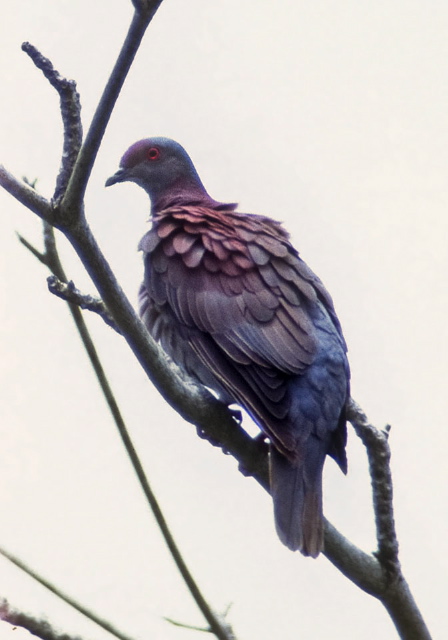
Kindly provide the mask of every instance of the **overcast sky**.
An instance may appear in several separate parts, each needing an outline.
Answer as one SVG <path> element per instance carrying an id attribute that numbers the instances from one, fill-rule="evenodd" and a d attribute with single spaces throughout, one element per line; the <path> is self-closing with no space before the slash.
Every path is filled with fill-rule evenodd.
<path id="1" fill-rule="evenodd" d="M 434 637 L 442 637 L 448 627 L 446 593 L 448 573 L 447 370 L 448 354 L 448 189 L 446 176 L 448 155 L 448 4 L 439 1 L 397 0 L 393 2 L 258 0 L 165 0 L 147 34 L 114 113 L 86 194 L 87 215 L 99 242 L 131 300 L 135 303 L 143 267 L 136 246 L 147 225 L 149 203 L 144 192 L 129 184 L 105 190 L 104 183 L 131 142 L 150 135 L 167 135 L 186 146 L 210 194 L 218 200 L 239 201 L 241 210 L 268 214 L 285 222 L 302 256 L 331 290 L 348 343 L 354 396 L 377 426 L 392 423 L 391 439 L 397 522 L 403 568 Z M 17 242 L 16 230 L 40 248 L 40 220 L 1 192 L 1 232 L 0 543 L 82 602 L 135 637 L 168 640 L 196 638 L 199 634 L 167 625 L 162 616 L 201 626 L 203 621 L 171 561 L 125 455 L 64 303 L 47 293 L 45 269 Z M 382 606 L 343 578 L 323 556 L 315 561 L 291 553 L 279 543 L 274 530 L 271 501 L 255 482 L 238 474 L 235 462 L 200 439 L 158 395 L 123 342 L 96 317 L 87 317 L 121 407 L 179 545 L 208 600 L 220 612 L 233 602 L 229 617 L 239 638 L 297 640 L 396 638 L 395 632 Z M 128 0 L 24 0 L 3 5 L 0 29 L 1 111 L 0 162 L 19 177 L 38 178 L 37 188 L 47 197 L 52 193 L 60 161 L 61 129 L 57 95 L 19 47 L 25 39 L 38 46 L 62 74 L 78 82 L 86 130 L 131 19 L 132 5 Z M 367 551 L 375 546 L 365 453 L 349 428 L 349 474 L 345 479 L 330 459 L 325 472 L 325 514 L 345 535 Z M 46 616 L 62 630 L 94 639 L 108 636 L 0 558 L 0 595 L 26 612 Z M 61 237 L 60 248 L 69 277 L 85 292 L 95 292 L 73 252 Z M 5 626 L 0 639 L 11 637 Z"/>

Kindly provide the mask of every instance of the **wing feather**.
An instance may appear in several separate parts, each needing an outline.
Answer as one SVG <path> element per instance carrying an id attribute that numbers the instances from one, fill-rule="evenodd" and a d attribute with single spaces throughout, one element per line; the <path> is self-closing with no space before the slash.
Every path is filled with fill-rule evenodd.
<path id="1" fill-rule="evenodd" d="M 285 400 L 287 381 L 291 375 L 301 375 L 315 360 L 317 349 L 316 328 L 313 317 L 315 305 L 323 305 L 339 334 L 340 329 L 330 297 L 321 282 L 300 258 L 288 241 L 288 235 L 279 224 L 267 218 L 191 206 L 163 210 L 155 220 L 153 227 L 142 239 L 140 247 L 145 253 L 145 294 L 141 294 L 141 314 L 156 337 L 170 335 L 165 344 L 172 344 L 179 332 L 176 353 L 180 352 L 179 340 L 184 340 L 202 369 L 210 371 L 218 386 L 248 409 L 262 423 L 281 450 L 294 450 L 293 436 L 282 423 L 290 405 Z M 164 334 L 163 326 L 171 327 Z"/>

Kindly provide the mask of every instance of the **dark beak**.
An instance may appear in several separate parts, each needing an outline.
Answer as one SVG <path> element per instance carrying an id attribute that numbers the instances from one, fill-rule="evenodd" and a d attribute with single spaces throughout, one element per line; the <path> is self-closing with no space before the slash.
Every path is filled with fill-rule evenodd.
<path id="1" fill-rule="evenodd" d="M 108 178 L 105 184 L 106 187 L 113 185 L 120 182 L 126 181 L 126 173 L 124 169 L 120 168 L 114 175 Z"/>

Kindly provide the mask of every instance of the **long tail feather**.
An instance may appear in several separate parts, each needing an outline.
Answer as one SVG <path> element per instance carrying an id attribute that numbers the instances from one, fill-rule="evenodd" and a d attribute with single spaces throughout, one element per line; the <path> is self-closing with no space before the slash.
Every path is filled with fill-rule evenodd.
<path id="1" fill-rule="evenodd" d="M 322 460 L 317 460 L 313 455 L 313 463 L 311 467 L 306 455 L 304 463 L 295 466 L 282 454 L 272 447 L 270 455 L 271 489 L 274 506 L 274 513 L 277 532 L 281 541 L 291 550 L 298 550 L 305 556 L 317 557 L 323 547 L 322 483 L 322 471 L 325 454 L 319 456 Z"/>

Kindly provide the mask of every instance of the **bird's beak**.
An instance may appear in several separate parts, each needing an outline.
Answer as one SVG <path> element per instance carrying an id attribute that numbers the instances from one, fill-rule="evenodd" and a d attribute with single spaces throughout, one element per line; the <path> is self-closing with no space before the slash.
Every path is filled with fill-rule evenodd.
<path id="1" fill-rule="evenodd" d="M 105 184 L 106 187 L 113 185 L 119 182 L 122 182 L 126 180 L 126 174 L 125 169 L 121 168 L 114 174 L 114 175 L 108 178 Z"/>

